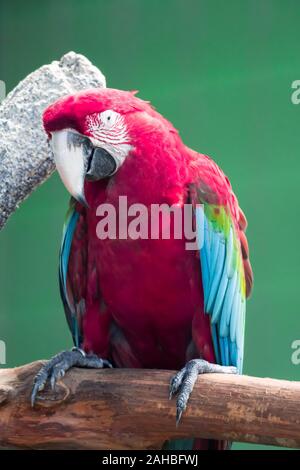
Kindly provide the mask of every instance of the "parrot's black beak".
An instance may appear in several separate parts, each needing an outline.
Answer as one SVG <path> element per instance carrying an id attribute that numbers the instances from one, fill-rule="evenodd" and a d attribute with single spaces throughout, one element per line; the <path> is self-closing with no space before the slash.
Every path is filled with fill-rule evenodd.
<path id="1" fill-rule="evenodd" d="M 116 161 L 114 159 L 106 150 L 102 148 L 97 147 L 92 149 L 92 152 L 89 158 L 87 171 L 86 172 L 86 178 L 89 180 L 94 181 L 108 177 L 112 175 L 116 171 L 117 167 Z"/>
<path id="2" fill-rule="evenodd" d="M 117 164 L 114 158 L 104 149 L 93 146 L 89 138 L 71 129 L 52 132 L 50 142 L 53 152 L 57 170 L 63 182 L 67 189 L 74 198 L 87 207 L 88 207 L 84 193 L 84 183 L 85 179 L 92 181 L 99 180 L 111 176 L 117 170 Z"/>

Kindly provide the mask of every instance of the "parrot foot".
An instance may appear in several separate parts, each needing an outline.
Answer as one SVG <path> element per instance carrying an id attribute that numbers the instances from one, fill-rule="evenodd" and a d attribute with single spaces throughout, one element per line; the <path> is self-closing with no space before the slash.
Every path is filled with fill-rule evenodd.
<path id="1" fill-rule="evenodd" d="M 112 367 L 109 361 L 101 358 L 94 354 L 87 354 L 81 349 L 75 347 L 71 350 L 63 351 L 59 353 L 52 358 L 44 365 L 42 367 L 34 379 L 33 387 L 31 395 L 31 406 L 34 407 L 36 397 L 39 391 L 43 390 L 48 380 L 50 381 L 52 391 L 55 387 L 56 381 L 65 375 L 66 371 L 73 367 L 95 368 L 100 369 L 106 367 Z"/>
<path id="2" fill-rule="evenodd" d="M 190 396 L 196 381 L 199 374 L 210 373 L 214 373 L 237 374 L 237 368 L 232 366 L 223 366 L 211 363 L 201 359 L 193 359 L 186 364 L 186 366 L 176 373 L 172 378 L 170 382 L 170 399 L 176 394 L 178 393 L 177 403 L 176 424 L 177 426 L 179 424 L 183 411 L 185 411 Z"/>

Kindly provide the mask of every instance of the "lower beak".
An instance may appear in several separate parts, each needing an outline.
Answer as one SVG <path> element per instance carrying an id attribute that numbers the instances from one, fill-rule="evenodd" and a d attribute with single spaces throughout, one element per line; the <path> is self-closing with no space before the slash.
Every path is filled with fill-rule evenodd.
<path id="1" fill-rule="evenodd" d="M 113 157 L 107 152 L 101 148 L 94 147 L 89 139 L 75 131 L 71 129 L 52 132 L 52 137 L 50 142 L 52 149 L 57 170 L 66 188 L 74 198 L 87 207 L 88 207 L 84 192 L 84 184 L 85 178 L 94 181 L 111 176 L 116 170 L 117 166 Z"/>

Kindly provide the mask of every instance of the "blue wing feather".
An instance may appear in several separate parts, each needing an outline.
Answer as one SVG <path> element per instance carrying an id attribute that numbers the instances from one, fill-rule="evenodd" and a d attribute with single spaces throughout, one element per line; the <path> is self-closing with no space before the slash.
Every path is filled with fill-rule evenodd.
<path id="1" fill-rule="evenodd" d="M 225 245 L 224 241 L 220 239 L 220 247 L 215 270 L 212 280 L 209 292 L 208 293 L 208 300 L 206 304 L 206 312 L 211 312 L 215 299 L 221 279 L 224 266 L 225 252 Z"/>
<path id="2" fill-rule="evenodd" d="M 229 334 L 230 319 L 232 311 L 237 280 L 237 272 L 235 272 L 234 276 L 230 279 L 228 283 L 226 295 L 225 294 L 222 310 L 220 322 L 220 332 L 221 336 L 228 336 Z"/>
<path id="3" fill-rule="evenodd" d="M 78 348 L 80 344 L 80 337 L 77 318 L 74 306 L 72 305 L 67 292 L 67 276 L 70 253 L 74 234 L 79 216 L 79 212 L 76 212 L 74 204 L 71 203 L 69 210 L 67 214 L 64 226 L 59 259 L 59 280 L 61 296 L 62 298 L 68 323 L 73 337 L 74 343 Z"/>
<path id="4" fill-rule="evenodd" d="M 245 300 L 243 296 L 240 276 L 241 254 L 238 249 L 235 230 L 229 216 L 225 215 L 222 221 L 224 230 L 217 229 L 209 220 L 204 209 L 202 217 L 198 217 L 197 226 L 197 231 L 202 230 L 203 241 L 200 246 L 200 258 L 204 295 L 205 313 L 211 315 L 211 329 L 216 361 L 224 365 L 235 365 L 241 374 L 242 369 L 245 314 Z M 200 227 L 201 221 L 204 225 Z"/>

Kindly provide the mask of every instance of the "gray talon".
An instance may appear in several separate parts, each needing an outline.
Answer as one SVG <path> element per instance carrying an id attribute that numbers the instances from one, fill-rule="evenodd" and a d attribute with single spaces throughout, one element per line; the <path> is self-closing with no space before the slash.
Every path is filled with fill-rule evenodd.
<path id="1" fill-rule="evenodd" d="M 52 373 L 50 377 L 50 383 L 52 390 L 54 390 L 56 385 L 56 382 L 65 375 L 64 364 L 67 364 L 62 362 L 53 367 Z"/>
<path id="2" fill-rule="evenodd" d="M 210 363 L 202 359 L 193 359 L 186 364 L 186 366 L 179 371 L 171 378 L 170 385 L 170 393 L 169 398 L 171 399 L 177 392 L 178 394 L 176 409 L 176 425 L 178 425 L 181 419 L 182 414 L 185 410 L 190 396 L 196 381 L 199 374 L 208 373 L 216 373 L 235 374 L 238 372 L 236 367 L 230 366 L 223 366 L 216 364 Z"/>
<path id="3" fill-rule="evenodd" d="M 45 364 L 42 367 L 34 379 L 33 387 L 31 395 L 31 406 L 34 407 L 36 398 L 39 391 L 43 390 L 49 379 L 52 390 L 54 390 L 56 385 L 57 380 L 63 377 L 67 371 L 74 366 L 90 368 L 96 368 L 113 367 L 108 360 L 99 358 L 96 354 L 87 354 L 82 350 L 78 348 L 74 348 L 70 351 L 64 351 L 56 355 Z"/>
<path id="4" fill-rule="evenodd" d="M 176 416 L 176 428 L 179 424 L 181 419 L 182 414 L 184 410 L 180 409 L 177 405 Z"/>
<path id="5" fill-rule="evenodd" d="M 185 368 L 183 368 L 172 377 L 170 383 L 170 393 L 169 397 L 170 399 L 176 394 L 180 387 L 184 376 L 185 374 Z"/>

